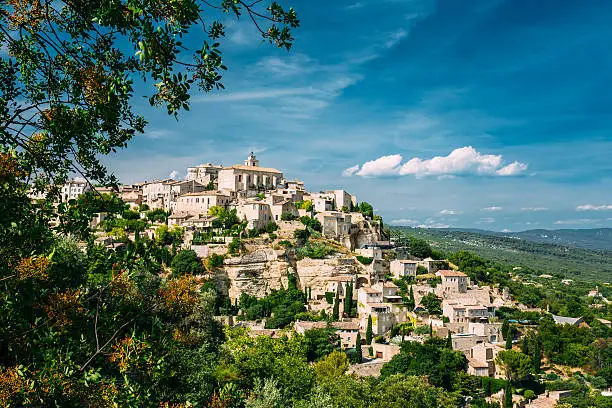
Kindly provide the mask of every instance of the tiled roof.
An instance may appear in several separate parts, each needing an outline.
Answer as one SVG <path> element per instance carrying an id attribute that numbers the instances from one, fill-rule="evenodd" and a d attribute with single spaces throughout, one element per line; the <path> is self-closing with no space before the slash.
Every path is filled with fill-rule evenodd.
<path id="1" fill-rule="evenodd" d="M 441 270 L 437 272 L 440 276 L 451 277 L 467 277 L 467 275 L 465 273 L 457 271 L 451 270 Z"/>

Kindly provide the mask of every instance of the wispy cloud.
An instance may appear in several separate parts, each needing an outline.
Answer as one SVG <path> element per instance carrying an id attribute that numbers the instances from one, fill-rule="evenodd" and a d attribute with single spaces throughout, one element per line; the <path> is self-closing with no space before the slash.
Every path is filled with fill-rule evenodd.
<path id="1" fill-rule="evenodd" d="M 355 165 L 344 170 L 343 169 L 342 176 L 347 177 L 349 177 L 356 173 L 358 170 L 359 172 L 359 165 Z"/>
<path id="2" fill-rule="evenodd" d="M 351 10 L 362 8 L 364 7 L 364 4 L 360 2 L 357 2 L 347 6 L 346 9 Z"/>
<path id="3" fill-rule="evenodd" d="M 477 221 L 475 222 L 478 224 L 490 224 L 495 222 L 496 221 L 495 218 L 489 217 L 484 217 L 486 218 L 481 218 Z"/>
<path id="4" fill-rule="evenodd" d="M 176 179 L 179 175 L 179 171 L 175 170 L 174 170 L 169 174 L 169 178 L 172 179 Z"/>
<path id="5" fill-rule="evenodd" d="M 519 175 L 527 169 L 527 164 L 517 162 L 504 166 L 502 155 L 482 154 L 470 146 L 456 149 L 446 156 L 437 156 L 430 159 L 413 158 L 402 164 L 402 156 L 398 154 L 381 157 L 375 160 L 366 162 L 356 174 L 365 177 L 371 177 L 409 175 L 413 175 L 418 178 L 433 176 L 478 175 L 491 176 L 514 176 Z"/>
<path id="6" fill-rule="evenodd" d="M 576 207 L 577 212 L 578 211 L 599 211 L 612 210 L 612 205 L 598 205 L 587 204 L 583 205 L 580 205 Z"/>
<path id="7" fill-rule="evenodd" d="M 447 209 L 443 209 L 445 210 L 441 210 L 440 213 L 442 215 L 456 215 L 460 213 L 459 211 Z"/>
<path id="8" fill-rule="evenodd" d="M 307 95 L 316 94 L 316 90 L 309 88 L 282 88 L 276 89 L 272 88 L 268 89 L 263 88 L 240 92 L 229 92 L 218 94 L 211 94 L 193 98 L 193 103 L 235 102 L 268 99 L 272 99 L 286 96 Z"/>
<path id="9" fill-rule="evenodd" d="M 560 225 L 569 225 L 586 224 L 590 224 L 598 221 L 600 220 L 592 219 L 570 219 L 566 220 L 558 220 L 553 224 Z"/>
<path id="10" fill-rule="evenodd" d="M 490 207 L 486 207 L 481 209 L 481 211 L 488 212 L 498 212 L 503 210 L 503 207 L 499 206 L 492 206 Z"/>
<path id="11" fill-rule="evenodd" d="M 419 221 L 411 219 L 408 219 L 403 218 L 399 219 L 395 219 L 389 222 L 391 225 L 395 225 L 399 226 L 404 225 L 415 225 L 419 224 Z"/>
<path id="12" fill-rule="evenodd" d="M 385 48 L 392 48 L 398 44 L 403 38 L 407 37 L 408 33 L 402 28 L 401 28 L 396 31 L 390 33 L 387 39 L 384 44 Z"/>
<path id="13" fill-rule="evenodd" d="M 525 207 L 521 208 L 521 211 L 528 212 L 539 212 L 548 211 L 548 208 L 546 207 Z"/>

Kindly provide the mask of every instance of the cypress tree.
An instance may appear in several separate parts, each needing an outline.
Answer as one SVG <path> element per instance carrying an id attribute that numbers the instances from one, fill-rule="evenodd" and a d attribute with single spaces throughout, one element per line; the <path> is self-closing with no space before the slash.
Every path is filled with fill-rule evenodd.
<path id="1" fill-rule="evenodd" d="M 339 294 L 337 290 L 336 293 L 333 307 L 332 318 L 335 322 L 336 321 L 339 319 Z"/>
<path id="2" fill-rule="evenodd" d="M 530 355 L 530 340 L 528 335 L 524 335 L 522 340 L 521 347 L 521 351 L 523 354 Z"/>
<path id="3" fill-rule="evenodd" d="M 429 330 L 429 335 L 432 336 L 433 336 L 433 328 L 432 323 L 430 323 Z"/>
<path id="4" fill-rule="evenodd" d="M 446 341 L 446 346 L 447 348 L 452 350 L 452 341 L 451 332 L 449 329 Z"/>
<path id="5" fill-rule="evenodd" d="M 372 318 L 370 314 L 368 317 L 367 323 L 366 334 L 366 344 L 369 345 L 371 344 L 373 335 L 372 324 Z"/>
<path id="6" fill-rule="evenodd" d="M 356 338 L 356 362 L 361 364 L 363 356 L 362 353 L 361 337 L 359 332 L 358 331 Z"/>
<path id="7" fill-rule="evenodd" d="M 409 297 L 408 306 L 411 311 L 413 310 L 415 306 L 415 302 L 413 290 L 413 286 L 411 285 L 409 289 Z"/>
<path id="8" fill-rule="evenodd" d="M 535 373 L 540 373 L 541 369 L 541 344 L 540 340 L 538 336 L 535 336 L 534 339 L 532 349 L 532 359 L 533 369 Z"/>
<path id="9" fill-rule="evenodd" d="M 507 350 L 511 350 L 512 348 L 512 342 L 514 333 L 514 329 L 513 327 L 509 327 L 507 331 L 506 342 L 506 348 Z"/>
<path id="10" fill-rule="evenodd" d="M 349 282 L 346 287 L 345 297 L 343 310 L 345 315 L 346 313 L 347 317 L 350 317 L 351 315 L 352 302 L 353 292 L 352 283 Z"/>
<path id="11" fill-rule="evenodd" d="M 505 320 L 504 318 L 503 324 L 502 322 L 501 333 L 503 338 L 506 339 L 507 337 L 509 327 L 509 323 L 506 318 Z"/>
<path id="12" fill-rule="evenodd" d="M 508 382 L 507 380 L 506 388 L 505 386 L 504 393 L 503 408 L 513 408 L 512 395 L 512 387 L 509 380 Z"/>

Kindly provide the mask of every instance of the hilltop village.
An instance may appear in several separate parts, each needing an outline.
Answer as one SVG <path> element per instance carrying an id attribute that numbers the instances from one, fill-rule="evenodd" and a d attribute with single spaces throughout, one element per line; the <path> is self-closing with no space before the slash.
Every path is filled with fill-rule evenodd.
<path id="1" fill-rule="evenodd" d="M 191 273 L 203 282 L 213 282 L 217 295 L 217 320 L 230 327 L 244 327 L 250 336 L 289 336 L 323 329 L 335 332 L 340 347 L 353 356 L 350 371 L 359 376 L 379 376 L 384 364 L 400 353 L 403 341 L 422 343 L 436 337 L 467 358 L 467 374 L 478 377 L 507 378 L 508 372 L 497 355 L 521 341 L 521 331 L 508 329 L 508 321 L 498 318 L 499 309 L 544 313 L 541 309 L 529 308 L 515 300 L 506 286 L 478 284 L 449 260 L 416 255 L 410 241 L 391 236 L 371 206 L 343 189 L 310 192 L 301 181 L 288 179 L 277 169 L 261 166 L 252 152 L 242 164 L 226 167 L 209 163 L 188 168 L 185 180 L 156 180 L 109 188 L 93 187 L 83 180 L 72 180 L 61 188 L 62 201 L 76 200 L 93 192 L 117 197 L 130 208 L 115 216 L 105 212 L 96 213 L 91 224 L 97 244 L 117 251 L 142 238 L 163 242 L 174 255 L 172 262 L 165 266 L 167 273 Z M 552 392 L 538 398 L 540 406 L 553 406 L 563 393 Z M 556 324 L 585 325 L 582 319 L 553 316 Z M 490 401 L 503 401 L 501 392 L 489 397 Z M 514 395 L 518 404 L 530 399 Z"/>

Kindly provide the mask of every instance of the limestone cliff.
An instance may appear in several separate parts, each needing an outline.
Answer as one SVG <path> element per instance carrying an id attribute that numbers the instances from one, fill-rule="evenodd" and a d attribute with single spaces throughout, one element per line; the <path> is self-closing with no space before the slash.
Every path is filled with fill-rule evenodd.
<path id="1" fill-rule="evenodd" d="M 217 269 L 214 277 L 218 287 L 234 301 L 244 292 L 253 296 L 262 297 L 272 289 L 280 289 L 281 285 L 287 288 L 287 275 L 294 270 L 292 258 L 286 250 L 276 250 L 268 246 L 260 246 L 244 255 L 236 257 L 230 257 L 225 259 L 223 267 Z"/>

